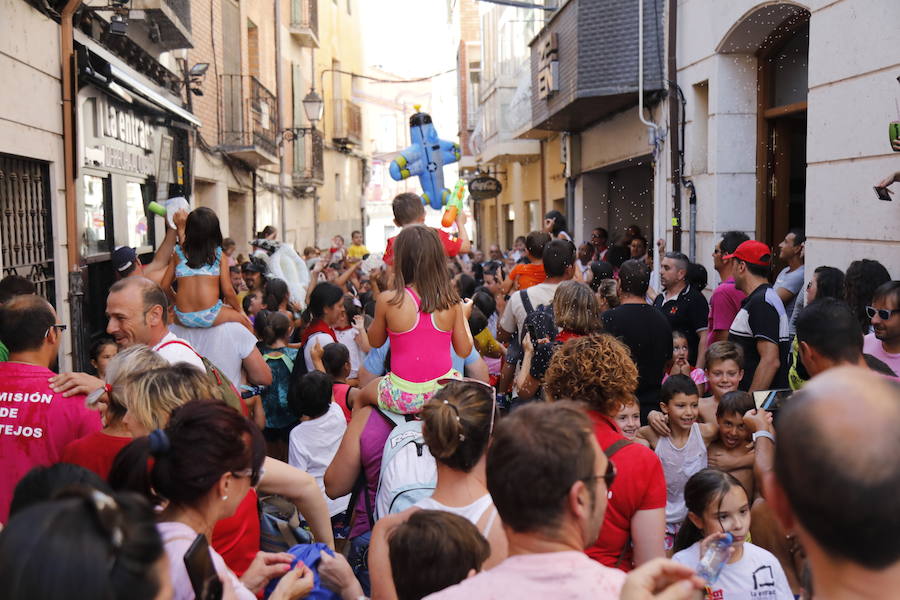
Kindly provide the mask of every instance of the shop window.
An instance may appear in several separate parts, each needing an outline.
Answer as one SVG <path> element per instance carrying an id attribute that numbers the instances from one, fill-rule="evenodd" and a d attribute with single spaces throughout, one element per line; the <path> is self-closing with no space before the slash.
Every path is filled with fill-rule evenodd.
<path id="1" fill-rule="evenodd" d="M 84 193 L 82 220 L 82 254 L 85 258 L 95 255 L 107 253 L 112 251 L 111 243 L 112 237 L 111 232 L 112 218 L 110 184 L 109 178 L 92 175 L 85 175 L 83 179 Z"/>
<path id="2" fill-rule="evenodd" d="M 147 249 L 151 249 L 151 242 L 147 216 L 144 206 L 144 186 L 138 182 L 130 181 L 126 185 L 126 245 L 137 249 L 139 253 Z"/>

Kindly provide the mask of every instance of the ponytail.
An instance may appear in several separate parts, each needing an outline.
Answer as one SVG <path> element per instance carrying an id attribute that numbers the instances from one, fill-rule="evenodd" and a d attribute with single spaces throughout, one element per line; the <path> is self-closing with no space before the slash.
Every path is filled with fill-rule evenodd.
<path id="1" fill-rule="evenodd" d="M 275 310 L 269 310 L 263 309 L 257 315 L 254 321 L 254 329 L 256 334 L 266 346 L 273 347 L 277 341 L 286 337 L 290 328 L 290 319 L 282 313 Z"/>
<path id="2" fill-rule="evenodd" d="M 492 413 L 496 410 L 493 399 L 492 389 L 485 385 L 478 383 L 460 381 L 449 383 L 436 393 L 423 408 L 423 436 L 432 454 L 436 460 L 455 470 L 469 472 L 485 453 L 491 433 Z"/>
<path id="3" fill-rule="evenodd" d="M 701 519 L 710 505 L 716 502 L 721 503 L 723 497 L 734 487 L 739 487 L 747 493 L 740 481 L 728 473 L 714 469 L 706 468 L 694 474 L 687 482 L 684 489 L 685 504 L 689 512 Z M 690 518 L 686 518 L 675 539 L 673 552 L 677 552 L 687 548 L 706 537 L 704 532 L 693 523 Z"/>

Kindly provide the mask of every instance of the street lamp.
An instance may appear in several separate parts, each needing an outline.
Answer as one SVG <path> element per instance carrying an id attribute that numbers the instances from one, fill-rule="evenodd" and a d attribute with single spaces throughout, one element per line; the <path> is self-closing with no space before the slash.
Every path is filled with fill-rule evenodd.
<path id="1" fill-rule="evenodd" d="M 296 127 L 284 129 L 281 133 L 281 139 L 280 143 L 287 141 L 293 141 L 301 137 L 308 135 L 312 135 L 316 130 L 316 123 L 322 119 L 324 108 L 324 101 L 313 87 L 302 101 L 303 108 L 310 125 L 309 127 Z"/>

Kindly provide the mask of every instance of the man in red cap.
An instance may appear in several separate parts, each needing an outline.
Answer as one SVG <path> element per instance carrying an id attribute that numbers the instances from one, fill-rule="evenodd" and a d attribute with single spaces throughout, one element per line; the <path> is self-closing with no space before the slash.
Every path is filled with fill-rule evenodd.
<path id="1" fill-rule="evenodd" d="M 771 252 L 767 245 L 755 240 L 749 240 L 740 244 L 734 252 L 723 257 L 723 259 L 732 259 L 733 275 L 737 289 L 748 295 L 730 327 L 729 340 L 741 345 L 744 355 L 744 377 L 739 387 L 747 392 L 789 387 L 787 381 L 789 342 L 789 320 L 782 301 L 768 281 L 771 265 Z"/>

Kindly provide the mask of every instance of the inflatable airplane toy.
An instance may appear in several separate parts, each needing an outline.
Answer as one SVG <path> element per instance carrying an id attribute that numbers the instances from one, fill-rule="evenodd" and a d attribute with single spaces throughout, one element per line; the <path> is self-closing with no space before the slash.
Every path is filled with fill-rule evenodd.
<path id="1" fill-rule="evenodd" d="M 429 114 L 420 112 L 420 105 L 414 105 L 416 112 L 410 119 L 410 132 L 412 145 L 401 152 L 390 164 L 389 171 L 392 178 L 397 182 L 418 175 L 423 192 L 422 196 L 424 204 L 428 204 L 438 211 L 445 205 L 451 193 L 444 185 L 443 166 L 458 161 L 461 157 L 459 144 L 439 139 Z"/>

